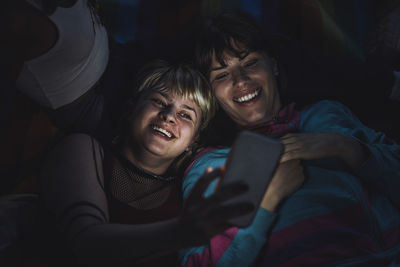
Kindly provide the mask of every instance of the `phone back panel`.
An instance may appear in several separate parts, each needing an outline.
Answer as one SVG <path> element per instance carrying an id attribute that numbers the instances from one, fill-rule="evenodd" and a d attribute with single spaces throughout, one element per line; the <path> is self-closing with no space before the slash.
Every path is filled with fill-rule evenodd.
<path id="1" fill-rule="evenodd" d="M 267 187 L 274 173 L 281 156 L 283 149 L 283 145 L 277 140 L 248 131 L 244 131 L 239 135 L 234 144 L 226 164 L 226 171 L 221 181 L 219 186 L 222 187 L 233 182 L 243 181 L 248 184 L 249 190 L 245 193 L 231 200 L 226 203 L 245 202 L 250 202 L 254 204 L 256 208 L 252 213 L 239 217 L 230 220 L 231 223 L 239 227 L 246 227 L 250 225 L 257 211 Z"/>

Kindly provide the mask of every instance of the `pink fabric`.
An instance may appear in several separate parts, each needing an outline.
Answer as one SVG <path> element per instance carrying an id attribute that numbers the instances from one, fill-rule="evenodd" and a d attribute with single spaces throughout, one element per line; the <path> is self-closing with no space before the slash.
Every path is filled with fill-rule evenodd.
<path id="1" fill-rule="evenodd" d="M 275 119 L 263 124 L 253 126 L 249 128 L 243 128 L 243 130 L 251 130 L 251 131 L 266 135 L 271 134 L 284 134 L 297 131 L 300 125 L 300 112 L 295 110 L 295 105 L 296 104 L 292 103 L 281 110 L 278 115 Z M 214 147 L 207 147 L 201 151 L 196 155 L 192 161 L 185 170 L 184 175 L 185 176 L 190 168 L 192 167 L 196 160 L 206 153 L 211 151 L 215 149 Z"/>
<path id="2" fill-rule="evenodd" d="M 265 135 L 281 135 L 292 132 L 296 132 L 300 126 L 300 112 L 295 110 L 295 105 L 296 104 L 292 103 L 281 110 L 278 115 L 272 120 L 268 122 L 262 124 L 256 125 L 249 127 L 243 128 L 243 130 L 248 130 Z"/>
<path id="3" fill-rule="evenodd" d="M 229 229 L 223 234 L 218 235 L 212 238 L 205 250 L 200 253 L 190 255 L 186 264 L 187 267 L 197 266 L 198 267 L 203 267 L 214 266 L 219 260 L 228 248 L 239 229 L 235 227 Z M 298 131 L 300 124 L 300 112 L 295 110 L 295 104 L 290 104 L 281 110 L 275 119 L 261 125 L 256 125 L 249 128 L 244 128 L 241 130 L 250 130 L 265 135 L 284 134 Z M 197 154 L 193 160 L 185 171 L 185 176 L 196 160 L 206 153 L 215 149 L 212 147 L 208 147 Z"/>
<path id="4" fill-rule="evenodd" d="M 315 266 L 353 257 L 368 255 L 379 252 L 379 246 L 377 242 L 370 237 L 370 226 L 364 222 L 368 221 L 362 205 L 357 204 L 340 211 L 310 218 L 279 230 L 271 235 L 263 258 L 259 266 Z"/>
<path id="5" fill-rule="evenodd" d="M 238 227 L 232 227 L 226 231 L 222 234 L 220 234 L 211 239 L 208 245 L 202 253 L 193 254 L 189 257 L 187 262 L 186 267 L 203 267 L 214 266 L 222 256 L 225 252 L 231 243 L 238 231 Z M 210 254 L 211 251 L 211 256 Z"/>
<path id="6" fill-rule="evenodd" d="M 358 204 L 353 206 L 337 212 L 310 218 L 310 219 L 297 223 L 283 229 L 272 234 L 270 240 L 269 239 L 268 251 L 271 252 L 277 249 L 281 248 L 290 243 L 308 236 L 310 236 L 319 232 L 342 227 L 348 227 L 350 228 L 354 225 L 358 226 L 364 224 L 362 223 L 366 220 L 364 211 L 361 205 Z"/>

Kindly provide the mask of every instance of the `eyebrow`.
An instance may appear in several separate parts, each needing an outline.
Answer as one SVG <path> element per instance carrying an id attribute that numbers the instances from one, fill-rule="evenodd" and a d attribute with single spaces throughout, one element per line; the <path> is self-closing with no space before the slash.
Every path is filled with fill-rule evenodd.
<path id="1" fill-rule="evenodd" d="M 219 67 L 214 67 L 210 69 L 210 72 L 220 70 L 226 68 L 226 66 L 217 66 Z"/>
<path id="2" fill-rule="evenodd" d="M 246 51 L 239 54 L 239 60 L 242 60 L 246 58 L 251 52 L 250 51 Z"/>
<path id="3" fill-rule="evenodd" d="M 240 53 L 239 58 L 238 56 L 239 60 L 240 61 L 241 61 L 245 59 L 251 52 L 247 51 L 245 52 Z M 218 67 L 214 67 L 210 68 L 210 72 L 215 71 L 216 71 L 226 68 L 226 66 L 216 66 Z"/>
<path id="4" fill-rule="evenodd" d="M 157 91 L 155 92 L 159 94 L 168 100 L 169 102 L 171 99 L 165 92 L 159 91 Z"/>
<path id="5" fill-rule="evenodd" d="M 184 104 L 181 106 L 185 109 L 187 109 L 191 111 L 195 114 L 196 118 L 198 117 L 196 111 L 193 107 L 192 107 L 188 105 Z"/>
<path id="6" fill-rule="evenodd" d="M 184 104 L 182 104 L 181 106 L 182 108 L 192 111 L 195 115 L 197 119 L 198 116 L 196 110 L 192 107 L 188 105 Z M 171 99 L 166 93 L 162 92 L 156 92 L 158 93 L 164 97 L 169 101 L 171 101 Z"/>

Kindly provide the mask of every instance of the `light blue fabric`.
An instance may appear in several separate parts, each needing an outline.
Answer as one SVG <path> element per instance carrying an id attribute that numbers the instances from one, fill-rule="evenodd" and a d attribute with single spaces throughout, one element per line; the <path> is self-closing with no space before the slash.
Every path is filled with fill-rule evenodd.
<path id="1" fill-rule="evenodd" d="M 238 232 L 227 250 L 223 254 L 219 261 L 214 266 L 227 266 L 228 262 L 230 266 L 249 266 L 256 257 L 258 252 L 266 241 L 266 231 L 270 228 L 265 226 L 272 224 L 277 214 L 272 213 L 261 208 L 259 208 L 253 224 L 247 228 L 241 229 Z M 208 167 L 212 167 L 215 168 L 224 165 L 227 157 L 230 151 L 230 148 L 215 150 L 204 155 L 197 160 L 190 169 L 185 178 L 183 184 L 183 189 L 184 199 L 187 198 L 191 190 L 198 180 Z M 195 254 L 203 254 L 208 247 L 209 246 L 201 246 L 180 251 L 179 255 L 181 260 L 182 266 L 187 266 L 188 256 Z M 206 197 L 212 194 L 218 181 L 216 180 L 211 183 L 204 195 Z M 241 256 L 246 254 L 246 257 Z M 208 258 L 207 261 L 212 259 Z"/>
<path id="2" fill-rule="evenodd" d="M 384 236 L 394 229 L 400 229 L 400 214 L 397 206 L 400 202 L 399 190 L 400 186 L 400 151 L 398 146 L 385 137 L 383 133 L 376 132 L 363 125 L 351 112 L 348 108 L 337 102 L 329 101 L 322 101 L 301 112 L 300 133 L 335 132 L 356 139 L 370 151 L 370 156 L 360 169 L 352 174 L 340 160 L 333 158 L 303 161 L 304 170 L 306 175 L 306 181 L 302 187 L 289 198 L 283 202 L 277 214 L 270 213 L 266 211 L 262 218 L 256 217 L 248 234 L 253 235 L 253 243 L 243 241 L 240 234 L 247 229 L 239 230 L 229 247 L 219 259 L 217 263 L 209 262 L 203 266 L 235 266 L 239 261 L 242 266 L 251 266 L 255 260 L 265 242 L 269 239 L 269 245 L 274 246 L 277 241 L 269 238 L 277 233 L 290 239 L 290 231 L 295 227 L 304 228 L 304 222 L 317 218 L 333 216 L 329 223 L 340 224 L 342 219 L 337 215 L 346 210 L 359 212 L 360 217 L 356 214 L 350 220 L 362 220 L 362 227 L 357 234 L 376 245 L 370 254 L 364 252 L 371 250 L 366 243 L 365 248 L 360 243 L 360 251 L 367 255 L 354 257 L 346 257 L 335 262 L 330 259 L 329 263 L 337 266 L 350 265 L 358 263 L 371 264 L 381 260 L 386 262 L 400 253 L 400 240 L 396 239 L 396 243 L 387 248 L 388 244 L 384 244 Z M 224 164 L 230 149 L 217 149 L 205 154 L 193 164 L 183 182 L 184 198 L 188 196 L 190 190 L 208 167 L 217 167 Z M 181 262 L 184 267 L 189 258 L 196 254 L 199 259 L 202 253 L 208 249 L 215 250 L 218 254 L 218 248 L 214 247 L 210 245 L 182 251 L 180 255 Z M 266 257 L 264 263 L 282 262 L 278 245 L 277 251 L 270 258 Z M 346 224 L 341 228 L 334 229 L 340 233 L 357 230 L 358 225 L 347 228 Z M 326 231 L 326 225 L 317 225 L 321 230 Z M 208 190 L 208 194 L 214 189 L 212 184 Z M 292 248 L 296 254 L 296 246 Z M 203 263 L 208 259 L 202 258 Z M 247 241 L 251 237 L 246 236 Z M 312 241 L 313 237 L 307 237 Z"/>

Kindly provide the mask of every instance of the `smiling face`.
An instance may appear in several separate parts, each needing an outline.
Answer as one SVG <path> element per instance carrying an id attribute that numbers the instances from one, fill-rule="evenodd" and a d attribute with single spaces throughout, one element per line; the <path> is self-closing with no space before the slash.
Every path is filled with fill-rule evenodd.
<path id="1" fill-rule="evenodd" d="M 200 125 L 202 115 L 199 106 L 192 101 L 183 97 L 167 91 L 162 92 L 152 89 L 142 95 L 138 105 L 133 112 L 134 116 L 131 122 L 130 127 L 131 135 L 130 142 L 133 148 L 131 149 L 134 162 L 138 164 L 141 160 L 151 157 L 155 159 L 161 159 L 167 166 L 191 145 L 195 139 Z"/>
<path id="2" fill-rule="evenodd" d="M 232 53 L 225 51 L 223 55 L 224 62 L 223 66 L 214 55 L 211 64 L 209 78 L 215 95 L 220 105 L 231 118 L 238 124 L 242 126 L 249 126 L 269 121 L 279 112 L 281 105 L 276 78 L 277 70 L 277 65 L 275 60 L 262 53 L 256 52 L 244 52 L 238 57 Z"/>

